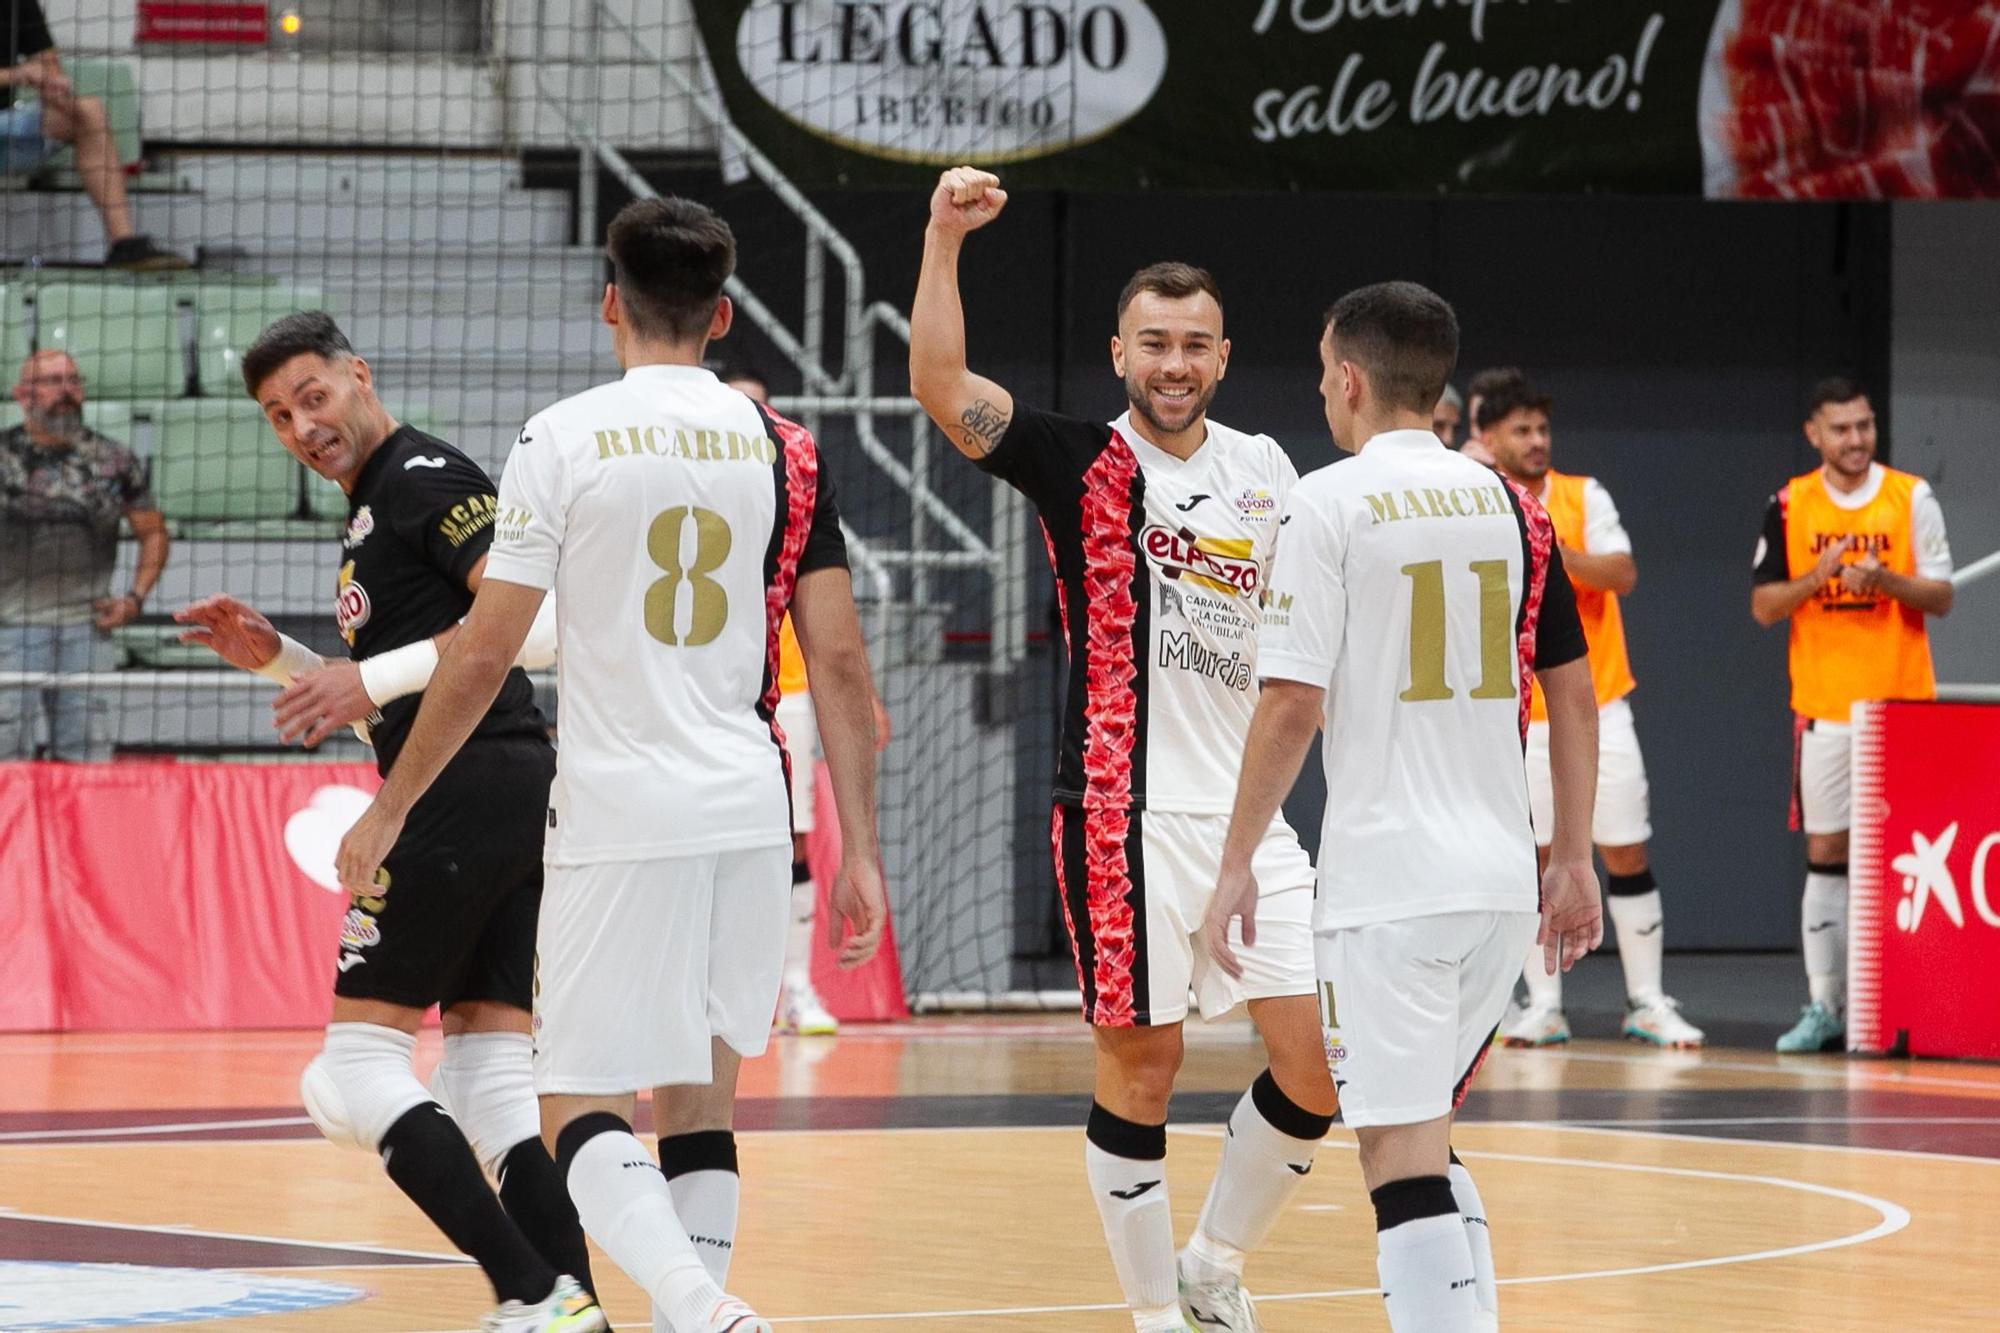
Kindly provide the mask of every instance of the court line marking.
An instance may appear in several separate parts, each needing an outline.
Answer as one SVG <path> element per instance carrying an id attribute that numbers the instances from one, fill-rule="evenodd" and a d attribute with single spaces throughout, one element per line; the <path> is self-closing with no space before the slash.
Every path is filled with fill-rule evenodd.
<path id="1" fill-rule="evenodd" d="M 1696 1058 L 1683 1065 L 1671 1065 L 1674 1073 L 1694 1073 L 1704 1071 L 1784 1076 L 1802 1080 L 1839 1080 L 1852 1083 L 1857 1080 L 1872 1088 L 1922 1086 L 1974 1089 L 1991 1093 L 2000 1092 L 2000 1082 L 1989 1080 L 1955 1079 L 1923 1074 L 1903 1074 L 1888 1069 L 1872 1068 L 1856 1060 L 1843 1058 L 1843 1062 L 1827 1069 L 1804 1069 L 1781 1065 L 1715 1059 L 1696 1052 Z M 1661 1052 L 1642 1053 L 1600 1052 L 1544 1049 L 1513 1052 L 1513 1058 L 1548 1056 L 1575 1061 L 1661 1066 Z M 1489 1079 L 1484 1091 L 1497 1091 Z"/>
<path id="2" fill-rule="evenodd" d="M 143 1124 L 68 1129 L 0 1131 L 0 1143 L 164 1135 L 202 1131 L 300 1126 L 312 1123 L 308 1116 L 297 1116 L 160 1124 Z"/>
<path id="3" fill-rule="evenodd" d="M 472 1264 L 471 1260 L 462 1256 L 373 1245 L 309 1240 L 291 1237 L 217 1231 L 183 1225 L 125 1223 L 85 1217 L 31 1213 L 0 1205 L 0 1219 L 84 1226 L 101 1229 L 223 1240 L 231 1240 L 319 1249 L 339 1249 L 391 1257 L 424 1259 L 455 1266 Z M 311 1265 L 318 1270 L 351 1269 L 367 1265 Z M 263 1271 L 246 1265 L 241 1271 Z"/>
<path id="4" fill-rule="evenodd" d="M 1901 1148 L 1789 1141 L 1744 1137 L 1674 1133 L 1669 1131 L 1619 1128 L 1596 1121 L 1467 1121 L 1468 1126 L 1569 1129 L 1581 1132 L 1646 1137 L 1711 1145 L 1732 1143 L 1749 1146 L 1810 1151 L 1874 1154 L 1925 1161 L 1979 1164 L 1987 1166 L 2000 1166 L 2000 1158 Z"/>

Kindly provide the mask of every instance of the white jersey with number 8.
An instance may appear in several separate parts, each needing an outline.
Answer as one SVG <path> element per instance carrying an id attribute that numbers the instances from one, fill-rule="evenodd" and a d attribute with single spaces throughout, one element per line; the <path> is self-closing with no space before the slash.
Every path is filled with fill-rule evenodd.
<path id="1" fill-rule="evenodd" d="M 553 590 L 558 634 L 558 772 L 552 791 L 546 859 L 553 866 L 641 860 L 784 845 L 792 836 L 784 760 L 774 727 L 778 627 L 800 573 L 847 564 L 831 487 L 810 435 L 694 366 L 652 365 L 553 405 L 529 420 L 511 454 L 499 487 L 499 519 L 484 578 Z"/>

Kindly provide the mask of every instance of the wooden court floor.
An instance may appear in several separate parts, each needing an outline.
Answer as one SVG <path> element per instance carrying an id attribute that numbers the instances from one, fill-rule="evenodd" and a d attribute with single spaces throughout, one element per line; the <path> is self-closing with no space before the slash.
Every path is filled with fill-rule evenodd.
<path id="1" fill-rule="evenodd" d="M 1782 1057 L 1737 1050 L 1661 1054 L 1615 1043 L 1581 1042 L 1564 1052 L 1495 1052 L 1469 1102 L 1457 1141 L 1490 1206 L 1506 1328 L 1617 1330 L 1970 1330 L 1999 1327 L 2000 1068 Z M 0 1330 L 151 1327 L 389 1333 L 475 1329 L 489 1293 L 364 1154 L 323 1144 L 297 1108 L 295 1077 L 318 1043 L 314 1033 L 0 1037 Z M 732 1285 L 784 1328 L 982 1331 L 1128 1329 L 1080 1170 L 1090 1051 L 1081 1026 L 1062 1018 L 921 1021 L 820 1039 L 784 1038 L 747 1072 L 743 1109 L 744 1215 Z M 1247 1275 L 1268 1330 L 1386 1329 L 1375 1287 L 1372 1220 L 1348 1134 L 1337 1126 L 1299 1198 Z M 1180 1236 L 1191 1227 L 1219 1150 L 1219 1122 L 1262 1061 L 1245 1027 L 1193 1031 L 1168 1158 Z M 618 1328 L 650 1328 L 643 1298 L 600 1258 L 599 1287 Z"/>

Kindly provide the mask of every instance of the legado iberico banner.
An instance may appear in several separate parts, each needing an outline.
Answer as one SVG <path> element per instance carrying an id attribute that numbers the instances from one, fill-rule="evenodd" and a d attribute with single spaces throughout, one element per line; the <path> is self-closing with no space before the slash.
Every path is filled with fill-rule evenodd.
<path id="1" fill-rule="evenodd" d="M 941 167 L 966 162 L 1003 168 L 1009 185 L 1053 188 L 1292 189 L 1408 193 L 1620 192 L 1702 194 L 1718 198 L 1964 198 L 2000 195 L 2000 9 L 1982 0 L 705 0 L 694 9 L 732 121 L 789 175 L 805 184 L 924 184 Z"/>

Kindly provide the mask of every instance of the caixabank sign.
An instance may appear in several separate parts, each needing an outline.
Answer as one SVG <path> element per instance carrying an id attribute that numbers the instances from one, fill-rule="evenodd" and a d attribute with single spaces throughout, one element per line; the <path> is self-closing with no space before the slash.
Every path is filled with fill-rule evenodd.
<path id="1" fill-rule="evenodd" d="M 1850 844 L 1849 1045 L 1853 1050 L 1992 1059 L 2000 1054 L 2000 860 L 2000 704 L 1879 702 L 1856 706 L 1853 748 L 1853 825 Z"/>
<path id="2" fill-rule="evenodd" d="M 938 168 L 963 162 L 1006 167 L 1010 187 L 1300 189 L 1407 193 L 1620 192 L 1775 198 L 1981 197 L 2000 193 L 2000 10 L 1979 0 L 1396 0 L 706 0 L 694 8 L 732 120 L 793 178 L 809 184 L 925 184 Z"/>

